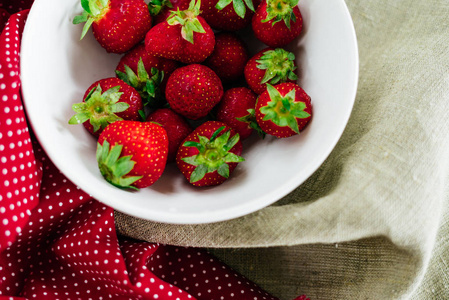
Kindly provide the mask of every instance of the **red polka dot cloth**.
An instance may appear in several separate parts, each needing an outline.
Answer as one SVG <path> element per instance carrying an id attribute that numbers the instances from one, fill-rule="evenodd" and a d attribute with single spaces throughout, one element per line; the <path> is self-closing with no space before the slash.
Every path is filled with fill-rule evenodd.
<path id="1" fill-rule="evenodd" d="M 20 94 L 19 54 L 21 33 L 32 1 L 12 1 L 0 3 L 0 62 L 0 299 L 168 299 L 172 300 L 191 299 L 277 299 L 227 266 L 203 249 L 186 248 L 148 243 L 117 236 L 114 224 L 113 209 L 93 199 L 65 178 L 51 162 L 39 145 L 28 126 Z M 296 300 L 305 300 L 306 296 L 300 296 Z"/>

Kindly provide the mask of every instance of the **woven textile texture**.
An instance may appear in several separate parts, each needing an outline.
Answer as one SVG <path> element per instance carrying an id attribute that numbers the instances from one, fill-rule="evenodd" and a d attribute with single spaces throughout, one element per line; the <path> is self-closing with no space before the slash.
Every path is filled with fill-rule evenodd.
<path id="1" fill-rule="evenodd" d="M 359 87 L 353 112 L 342 138 L 330 156 L 315 174 L 293 192 L 273 205 L 247 216 L 221 223 L 187 226 L 160 224 L 141 220 L 116 212 L 115 216 L 119 233 L 154 242 L 213 248 L 215 254 L 269 291 L 283 299 L 290 299 L 300 291 L 315 299 L 449 299 L 448 252 L 449 220 L 448 207 L 449 133 L 449 1 L 386 0 L 366 1 L 346 0 L 353 19 L 359 43 L 360 67 Z"/>

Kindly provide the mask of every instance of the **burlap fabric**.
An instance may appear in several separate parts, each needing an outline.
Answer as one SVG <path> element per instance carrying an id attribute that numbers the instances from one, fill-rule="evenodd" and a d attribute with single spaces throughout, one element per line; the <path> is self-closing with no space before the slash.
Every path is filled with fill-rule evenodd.
<path id="1" fill-rule="evenodd" d="M 245 217 L 221 223 L 190 226 L 181 226 L 153 223 L 116 213 L 116 220 L 119 232 L 125 235 L 149 241 L 180 245 L 207 247 L 226 262 L 281 299 L 290 299 L 303 292 L 313 299 L 449 299 L 449 215 L 447 209 L 449 202 L 449 0 L 368 0 L 364 1 L 346 0 L 358 35 L 360 58 L 360 76 L 358 92 L 353 112 L 342 138 L 330 156 L 315 174 L 293 192 L 275 204 Z"/>

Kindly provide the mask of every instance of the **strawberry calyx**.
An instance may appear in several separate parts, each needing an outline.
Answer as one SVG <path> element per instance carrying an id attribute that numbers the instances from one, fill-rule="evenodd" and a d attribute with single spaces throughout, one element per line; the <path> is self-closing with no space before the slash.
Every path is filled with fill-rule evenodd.
<path id="1" fill-rule="evenodd" d="M 165 8 L 165 7 L 172 8 L 174 7 L 170 1 L 171 0 L 151 0 L 148 5 L 149 11 L 151 15 L 151 16 L 155 16 L 159 14 L 161 10 Z"/>
<path id="2" fill-rule="evenodd" d="M 265 138 L 266 134 L 261 128 L 257 122 L 256 120 L 255 113 L 255 109 L 247 109 L 248 115 L 246 115 L 242 117 L 237 117 L 236 120 L 243 122 L 248 124 L 249 128 L 250 128 L 256 131 L 259 136 L 263 139 Z"/>
<path id="3" fill-rule="evenodd" d="M 233 4 L 233 8 L 236 13 L 239 17 L 243 19 L 245 16 L 246 12 L 246 8 L 247 6 L 250 10 L 255 11 L 254 6 L 252 0 L 219 0 L 216 5 L 215 8 L 219 10 L 223 9 L 227 6 L 232 3 Z"/>
<path id="4" fill-rule="evenodd" d="M 172 11 L 170 15 L 167 19 L 168 25 L 181 25 L 181 34 L 183 38 L 193 44 L 194 43 L 193 38 L 193 32 L 201 33 L 205 33 L 204 29 L 197 17 L 200 13 L 200 9 L 201 1 L 199 0 L 196 2 L 193 0 L 189 4 L 189 6 L 187 10 L 180 11 L 179 8 L 175 11 Z"/>
<path id="5" fill-rule="evenodd" d="M 109 142 L 105 140 L 102 145 L 99 143 L 97 143 L 96 159 L 97 157 L 98 166 L 102 175 L 108 182 L 117 187 L 125 189 L 132 189 L 137 190 L 139 189 L 131 185 L 135 182 L 143 177 L 141 176 L 126 176 L 134 167 L 136 161 L 132 161 L 132 156 L 124 156 L 120 157 L 123 146 L 116 143 L 114 146 L 110 147 Z"/>
<path id="6" fill-rule="evenodd" d="M 277 49 L 265 51 L 261 57 L 255 61 L 258 63 L 257 68 L 265 71 L 264 77 L 262 79 L 260 83 L 261 84 L 269 83 L 273 85 L 278 83 L 282 83 L 288 80 L 296 81 L 298 78 L 295 72 L 297 68 L 294 63 L 295 59 L 295 55 L 291 52 L 285 50 L 281 48 L 275 48 Z"/>
<path id="7" fill-rule="evenodd" d="M 85 24 L 82 31 L 81 40 L 85 35 L 92 24 L 92 23 L 102 19 L 105 14 L 109 11 L 110 0 L 81 0 L 81 5 L 84 10 L 82 14 L 75 17 L 73 21 L 73 25 L 74 24 L 86 23 Z"/>
<path id="8" fill-rule="evenodd" d="M 157 108 L 161 106 L 161 101 L 162 97 L 161 92 L 159 87 L 164 77 L 164 72 L 160 71 L 156 68 L 152 67 L 151 70 L 151 77 L 148 73 L 145 68 L 142 58 L 140 58 L 137 65 L 137 75 L 128 65 L 124 65 L 125 72 L 123 72 L 116 70 L 117 77 L 122 80 L 129 85 L 136 89 L 140 95 L 143 101 L 145 106 L 152 108 Z"/>
<path id="9" fill-rule="evenodd" d="M 230 137 L 232 131 L 228 130 L 220 136 L 218 136 L 225 128 L 223 125 L 214 132 L 210 139 L 204 136 L 198 135 L 199 142 L 189 141 L 184 142 L 183 146 L 188 147 L 193 147 L 198 148 L 199 154 L 189 157 L 182 158 L 183 161 L 196 167 L 192 173 L 191 173 L 189 181 L 192 183 L 199 181 L 207 174 L 215 171 L 224 178 L 228 178 L 230 172 L 228 163 L 236 163 L 244 161 L 244 158 L 229 151 L 237 144 L 240 138 L 239 134 L 235 134 L 234 136 Z"/>
<path id="10" fill-rule="evenodd" d="M 85 98 L 84 102 L 73 104 L 72 109 L 77 113 L 70 118 L 68 123 L 72 125 L 77 124 L 81 124 L 89 120 L 94 132 L 98 131 L 100 128 L 104 129 L 109 124 L 122 119 L 115 114 L 129 109 L 129 104 L 122 102 L 118 102 L 123 93 L 119 92 L 120 86 L 111 87 L 103 93 L 100 84 L 95 88 L 93 88 Z"/>
<path id="11" fill-rule="evenodd" d="M 293 11 L 293 8 L 298 5 L 299 0 L 267 0 L 267 6 L 266 10 L 267 14 L 267 18 L 261 22 L 267 22 L 272 20 L 272 25 L 278 22 L 283 20 L 288 29 L 290 29 L 290 25 L 291 21 L 296 22 L 296 17 Z"/>
<path id="12" fill-rule="evenodd" d="M 306 105 L 304 102 L 299 101 L 295 103 L 295 94 L 296 92 L 294 88 L 289 92 L 283 96 L 280 93 L 276 88 L 269 84 L 267 84 L 267 89 L 269 96 L 270 100 L 267 105 L 260 108 L 260 112 L 264 115 L 263 120 L 266 121 L 270 120 L 276 125 L 281 127 L 285 127 L 287 126 L 299 135 L 299 130 L 298 126 L 297 119 L 301 119 L 305 118 L 310 117 L 310 114 L 305 111 Z"/>

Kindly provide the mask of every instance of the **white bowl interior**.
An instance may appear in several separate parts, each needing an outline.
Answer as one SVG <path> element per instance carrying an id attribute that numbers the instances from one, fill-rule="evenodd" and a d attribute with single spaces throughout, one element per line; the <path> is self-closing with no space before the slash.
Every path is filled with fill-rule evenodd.
<path id="1" fill-rule="evenodd" d="M 72 114 L 71 105 L 81 101 L 85 91 L 90 84 L 99 79 L 114 76 L 114 69 L 121 56 L 107 53 L 98 45 L 90 32 L 81 42 L 79 38 L 82 25 L 72 25 L 73 17 L 81 12 L 80 0 L 63 1 L 56 5 L 50 0 L 36 0 L 28 18 L 22 41 L 21 58 L 22 89 L 27 115 L 42 146 L 56 166 L 74 183 L 98 200 L 122 212 L 138 217 L 160 222 L 191 224 L 221 221 L 245 215 L 271 204 L 287 194 L 309 177 L 322 163 L 332 150 L 343 132 L 351 112 L 356 92 L 358 76 L 358 54 L 356 37 L 350 16 L 343 0 L 301 0 L 299 5 L 304 19 L 304 31 L 298 40 L 288 47 L 296 56 L 300 71 L 299 83 L 312 98 L 314 117 L 307 128 L 298 136 L 285 139 L 276 139 L 271 137 L 261 140 L 254 136 L 244 142 L 243 156 L 247 160 L 239 165 L 229 180 L 219 186 L 211 188 L 196 188 L 189 185 L 173 164 L 168 166 L 160 180 L 151 187 L 132 192 L 117 189 L 104 180 L 98 170 L 95 158 L 96 142 L 81 125 L 75 126 L 67 123 Z M 248 40 L 253 51 L 264 47 L 253 38 Z M 50 10 L 53 18 L 43 18 Z"/>

